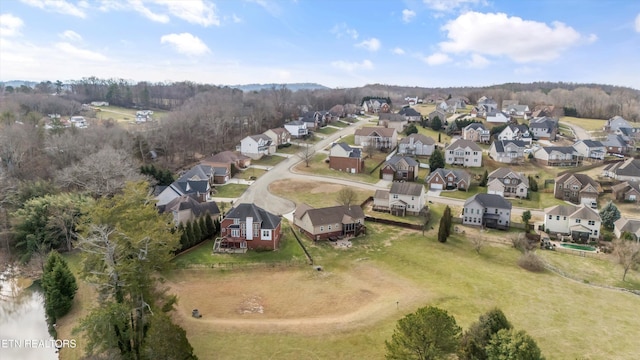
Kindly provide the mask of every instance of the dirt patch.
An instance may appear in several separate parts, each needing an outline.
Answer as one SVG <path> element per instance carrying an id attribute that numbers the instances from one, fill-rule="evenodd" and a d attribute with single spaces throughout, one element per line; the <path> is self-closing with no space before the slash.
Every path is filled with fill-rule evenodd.
<path id="1" fill-rule="evenodd" d="M 368 325 L 393 314 L 396 310 L 398 298 L 406 305 L 413 303 L 420 299 L 424 301 L 426 294 L 408 281 L 369 264 L 359 262 L 347 271 L 314 271 L 311 267 L 300 269 L 280 269 L 257 272 L 224 273 L 217 271 L 189 270 L 180 272 L 176 278 L 185 279 L 167 283 L 172 291 L 180 297 L 175 319 L 186 328 L 209 326 L 216 329 L 227 328 L 234 329 L 241 328 L 257 332 L 274 331 L 312 333 L 322 333 Z M 191 318 L 192 309 L 198 309 L 203 316 L 199 319 Z"/>

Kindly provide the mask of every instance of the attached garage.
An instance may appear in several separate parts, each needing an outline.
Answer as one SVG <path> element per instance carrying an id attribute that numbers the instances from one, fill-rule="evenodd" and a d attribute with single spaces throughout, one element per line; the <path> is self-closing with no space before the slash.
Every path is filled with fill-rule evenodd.
<path id="1" fill-rule="evenodd" d="M 443 184 L 439 183 L 431 183 L 430 185 L 430 189 L 437 190 L 442 190 L 443 188 Z"/>
<path id="2" fill-rule="evenodd" d="M 383 173 L 382 178 L 384 180 L 393 181 L 394 179 L 394 174 L 392 173 Z"/>

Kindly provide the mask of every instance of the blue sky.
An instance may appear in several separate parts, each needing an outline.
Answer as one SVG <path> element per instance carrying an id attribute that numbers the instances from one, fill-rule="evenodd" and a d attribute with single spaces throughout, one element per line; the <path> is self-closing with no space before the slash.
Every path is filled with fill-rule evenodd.
<path id="1" fill-rule="evenodd" d="M 190 80 L 194 82 L 227 85 L 262 83 L 316 82 L 331 87 L 355 87 L 373 83 L 426 87 L 481 86 L 512 82 L 553 81 L 612 84 L 640 88 L 640 0 L 407 0 L 403 1 L 299 0 L 1 0 L 0 5 L 0 80 L 72 80 L 92 76 L 154 82 Z"/>

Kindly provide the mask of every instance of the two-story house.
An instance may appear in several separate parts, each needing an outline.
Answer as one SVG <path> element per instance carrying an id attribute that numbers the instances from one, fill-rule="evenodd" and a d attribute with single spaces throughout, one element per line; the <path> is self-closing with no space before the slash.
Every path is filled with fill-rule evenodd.
<path id="1" fill-rule="evenodd" d="M 600 234 L 601 220 L 600 216 L 597 211 L 583 204 L 577 206 L 569 205 L 558 205 L 544 209 L 545 216 L 544 223 L 545 232 L 552 236 L 558 237 L 565 236 L 570 236 L 572 240 L 584 242 L 591 240 L 597 240 Z"/>
<path id="2" fill-rule="evenodd" d="M 530 112 L 528 105 L 525 105 L 514 104 L 510 105 L 506 106 L 508 107 L 503 107 L 503 112 L 511 116 L 522 118 L 526 120 L 527 119 Z"/>
<path id="3" fill-rule="evenodd" d="M 213 178 L 215 171 L 213 167 L 200 164 L 193 167 L 170 185 L 164 188 L 156 197 L 156 206 L 159 207 L 165 205 L 174 199 L 183 195 L 192 195 L 200 202 L 204 202 L 210 200 L 211 190 L 211 186 L 213 183 Z"/>
<path id="4" fill-rule="evenodd" d="M 526 198 L 529 191 L 529 178 L 523 174 L 515 172 L 508 168 L 499 168 L 489 174 L 487 181 L 487 194 L 494 194 L 506 197 Z"/>
<path id="5" fill-rule="evenodd" d="M 437 117 L 441 122 L 443 125 L 447 120 L 446 112 L 438 108 L 437 109 L 433 111 L 428 114 L 427 115 L 430 124 Z"/>
<path id="6" fill-rule="evenodd" d="M 606 154 L 606 147 L 599 141 L 586 139 L 584 140 L 579 140 L 574 143 L 573 147 L 577 152 L 580 156 L 586 159 L 603 160 Z"/>
<path id="7" fill-rule="evenodd" d="M 620 154 L 624 155 L 631 149 L 627 141 L 620 135 L 612 134 L 608 134 L 606 140 L 602 141 L 602 143 L 606 148 L 607 153 L 612 154 Z"/>
<path id="8" fill-rule="evenodd" d="M 276 145 L 272 141 L 272 140 L 269 136 L 262 134 L 257 135 L 250 135 L 242 139 L 240 145 L 240 150 L 241 154 L 251 158 L 255 160 L 262 158 L 263 156 L 272 154 L 276 152 Z"/>
<path id="9" fill-rule="evenodd" d="M 477 101 L 477 105 L 486 108 L 488 112 L 492 112 L 497 110 L 498 108 L 498 103 L 493 98 L 485 96 L 481 96 Z"/>
<path id="10" fill-rule="evenodd" d="M 374 210 L 382 211 L 386 211 L 397 216 L 414 215 L 419 215 L 426 203 L 426 193 L 425 188 L 422 184 L 407 182 L 394 182 L 389 190 L 377 190 L 374 196 Z"/>
<path id="11" fill-rule="evenodd" d="M 490 123 L 507 123 L 511 121 L 511 120 L 510 116 L 500 111 L 495 111 L 487 113 L 486 117 L 486 121 Z"/>
<path id="12" fill-rule="evenodd" d="M 484 143 L 489 143 L 490 139 L 490 130 L 486 129 L 484 124 L 477 122 L 467 125 L 462 131 L 462 138 L 470 141 Z"/>
<path id="13" fill-rule="evenodd" d="M 535 150 L 533 154 L 536 161 L 542 165 L 553 166 L 580 166 L 582 163 L 582 159 L 576 150 L 571 146 L 551 146 L 547 147 L 540 147 Z"/>
<path id="14" fill-rule="evenodd" d="M 253 204 L 242 203 L 237 205 L 227 212 L 220 224 L 220 237 L 215 241 L 214 248 L 214 252 L 237 251 L 246 251 L 246 249 L 266 249 L 275 250 L 278 248 L 281 236 L 281 221 L 280 217 L 265 210 Z"/>
<path id="15" fill-rule="evenodd" d="M 364 160 L 362 156 L 361 148 L 353 147 L 344 142 L 334 143 L 331 147 L 329 153 L 329 167 L 335 170 L 344 171 L 350 173 L 361 173 L 364 169 Z"/>
<path id="16" fill-rule="evenodd" d="M 378 126 L 387 128 L 391 128 L 395 129 L 398 133 L 402 132 L 408 123 L 407 119 L 403 115 L 392 113 L 380 113 L 379 115 Z"/>
<path id="17" fill-rule="evenodd" d="M 429 188 L 433 190 L 445 190 L 449 189 L 468 190 L 471 183 L 471 176 L 467 171 L 460 169 L 450 169 L 438 168 L 430 173 L 426 178 L 425 181 Z"/>
<path id="18" fill-rule="evenodd" d="M 295 120 L 297 121 L 291 121 L 284 124 L 284 128 L 291 134 L 291 137 L 296 138 L 302 138 L 308 135 L 307 123 L 304 122 L 299 120 Z"/>
<path id="19" fill-rule="evenodd" d="M 419 122 L 423 119 L 420 113 L 414 109 L 410 107 L 404 107 L 397 113 L 405 117 L 406 119 L 409 123 L 415 122 Z"/>
<path id="20" fill-rule="evenodd" d="M 630 158 L 623 161 L 619 161 L 614 163 L 609 164 L 604 168 L 603 173 L 604 176 L 610 177 L 620 181 L 629 181 L 640 182 L 640 159 Z"/>
<path id="21" fill-rule="evenodd" d="M 547 116 L 541 117 L 535 117 L 530 120 L 529 125 L 529 131 L 534 140 L 543 139 L 552 141 L 556 141 L 558 126 L 558 120 Z"/>
<path id="22" fill-rule="evenodd" d="M 365 231 L 365 215 L 361 207 L 356 205 L 346 206 L 342 205 L 320 208 L 315 208 L 303 203 L 295 209 L 293 219 L 293 223 L 306 235 L 314 241 L 330 239 L 345 236 L 357 236 Z"/>
<path id="23" fill-rule="evenodd" d="M 632 181 L 624 181 L 624 182 L 614 185 L 611 188 L 614 196 L 616 200 L 620 201 L 629 202 L 640 202 L 640 183 Z"/>
<path id="24" fill-rule="evenodd" d="M 596 181 L 586 174 L 572 173 L 566 173 L 555 178 L 554 196 L 559 199 L 571 202 L 575 204 L 583 204 L 593 208 L 597 208 L 597 201 L 598 195 L 601 191 L 601 187 Z"/>
<path id="25" fill-rule="evenodd" d="M 632 127 L 630 123 L 622 117 L 618 115 L 617 115 L 613 117 L 609 119 L 608 119 L 604 127 L 604 131 L 613 133 L 622 128 L 630 128 Z"/>
<path id="26" fill-rule="evenodd" d="M 200 202 L 194 194 L 186 194 L 175 198 L 165 205 L 158 206 L 158 211 L 161 213 L 170 213 L 176 226 L 180 224 L 180 223 L 185 224 L 190 221 L 194 221 L 205 215 L 211 217 L 212 221 L 217 220 L 220 215 L 220 211 L 216 203 L 213 201 Z"/>
<path id="27" fill-rule="evenodd" d="M 419 168 L 419 164 L 413 157 L 398 155 L 394 155 L 385 162 L 380 168 L 379 173 L 380 179 L 391 181 L 398 180 L 415 181 L 418 175 Z"/>
<path id="28" fill-rule="evenodd" d="M 529 130 L 526 125 L 522 124 L 509 124 L 498 134 L 497 139 L 500 140 L 519 140 L 525 143 L 530 145 L 532 143 L 532 139 Z"/>
<path id="29" fill-rule="evenodd" d="M 512 204 L 499 195 L 478 193 L 465 201 L 462 214 L 463 225 L 472 225 L 507 230 L 510 226 L 510 220 Z"/>
<path id="30" fill-rule="evenodd" d="M 272 142 L 276 147 L 280 147 L 284 145 L 289 144 L 291 139 L 291 134 L 283 127 L 279 128 L 275 128 L 267 130 L 263 134 L 268 136 L 272 141 Z"/>
<path id="31" fill-rule="evenodd" d="M 520 140 L 495 140 L 491 145 L 489 153 L 489 156 L 493 159 L 498 162 L 512 164 L 518 164 L 523 163 L 525 158 L 524 153 L 526 146 L 524 142 Z"/>
<path id="32" fill-rule="evenodd" d="M 404 155 L 429 156 L 432 154 L 435 149 L 435 140 L 432 138 L 418 133 L 414 133 L 402 139 L 398 143 L 398 154 Z"/>
<path id="33" fill-rule="evenodd" d="M 459 139 L 446 147 L 444 155 L 446 164 L 463 166 L 468 167 L 482 167 L 482 149 L 474 142 L 469 140 Z"/>
<path id="34" fill-rule="evenodd" d="M 355 145 L 365 147 L 372 146 L 378 149 L 392 149 L 396 147 L 397 143 L 397 130 L 392 128 L 376 127 L 363 127 L 355 131 Z"/>

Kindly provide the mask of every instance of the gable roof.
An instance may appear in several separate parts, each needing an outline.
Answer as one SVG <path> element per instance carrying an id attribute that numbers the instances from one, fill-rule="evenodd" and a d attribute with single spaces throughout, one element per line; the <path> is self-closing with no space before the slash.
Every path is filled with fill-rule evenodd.
<path id="1" fill-rule="evenodd" d="M 505 151 L 505 147 L 509 144 L 513 144 L 519 148 L 525 148 L 526 145 L 525 145 L 524 141 L 520 140 L 497 140 L 493 142 L 493 144 L 497 152 L 499 153 L 503 153 Z"/>
<path id="2" fill-rule="evenodd" d="M 254 221 L 261 223 L 261 229 L 276 229 L 281 221 L 280 217 L 265 210 L 253 204 L 243 203 L 237 205 L 233 208 L 226 214 L 225 219 L 245 219 L 248 217 L 252 217 Z"/>
<path id="3" fill-rule="evenodd" d="M 166 213 L 167 212 L 187 210 L 190 209 L 192 213 L 195 217 L 198 217 L 207 213 L 207 212 L 212 215 L 220 214 L 220 211 L 216 203 L 212 201 L 204 202 L 199 202 L 193 194 L 186 194 L 175 198 L 168 203 L 163 206 L 162 212 Z"/>
<path id="4" fill-rule="evenodd" d="M 312 208 L 310 207 L 300 215 L 296 212 L 297 217 L 301 218 L 306 214 L 313 225 L 320 225 L 341 223 L 345 222 L 350 223 L 349 218 L 356 219 L 366 217 L 361 207 L 356 205 L 347 206 L 343 205 L 338 205 L 338 206 L 319 208 Z"/>
<path id="5" fill-rule="evenodd" d="M 385 165 L 390 165 L 395 169 L 397 164 L 402 160 L 404 160 L 409 166 L 413 166 L 415 167 L 419 166 L 419 163 L 413 158 L 409 156 L 395 155 L 385 162 Z"/>
<path id="6" fill-rule="evenodd" d="M 465 148 L 469 147 L 471 150 L 476 151 L 482 151 L 482 149 L 474 142 L 470 140 L 460 139 L 458 139 L 458 140 L 449 145 L 445 150 L 453 150 L 459 147 Z"/>
<path id="7" fill-rule="evenodd" d="M 603 145 L 611 147 L 625 147 L 627 146 L 625 141 L 621 135 L 612 134 L 608 134 L 606 140 L 602 142 Z"/>
<path id="8" fill-rule="evenodd" d="M 355 135 L 358 136 L 371 136 L 374 134 L 376 134 L 383 137 L 391 137 L 398 132 L 393 128 L 375 127 L 364 127 L 359 129 L 355 130 Z"/>
<path id="9" fill-rule="evenodd" d="M 393 182 L 393 183 L 389 191 L 389 193 L 393 194 L 406 195 L 419 196 L 424 190 L 424 185 L 416 183 L 406 182 Z"/>
<path id="10" fill-rule="evenodd" d="M 350 158 L 361 158 L 362 154 L 361 149 L 356 147 L 352 147 L 345 142 L 341 142 L 337 143 L 333 143 L 332 147 L 336 146 L 340 146 L 344 151 L 348 153 Z"/>
<path id="11" fill-rule="evenodd" d="M 545 151 L 548 155 L 549 154 L 554 151 L 556 151 L 565 154 L 572 154 L 576 153 L 576 150 L 571 146 L 549 146 L 545 147 L 542 147 L 538 149 Z"/>
<path id="12" fill-rule="evenodd" d="M 475 122 L 468 125 L 463 129 L 466 130 L 478 130 L 478 129 L 482 130 L 486 130 L 486 128 L 483 123 L 477 122 Z"/>
<path id="13" fill-rule="evenodd" d="M 469 198 L 464 202 L 464 207 L 473 202 L 477 202 L 485 208 L 489 208 L 512 209 L 512 205 L 509 201 L 505 200 L 502 196 L 495 194 L 479 193 Z"/>
<path id="14" fill-rule="evenodd" d="M 404 115 L 392 113 L 379 113 L 379 120 L 384 120 L 394 122 L 402 122 L 407 121 L 406 117 Z"/>
<path id="15" fill-rule="evenodd" d="M 291 121 L 284 124 L 284 126 L 290 125 L 297 126 L 301 126 L 306 124 L 305 122 L 298 120 L 293 120 L 295 121 Z"/>
<path id="16" fill-rule="evenodd" d="M 410 135 L 406 137 L 405 137 L 398 142 L 401 144 L 409 144 L 411 140 L 412 138 L 414 142 L 414 143 L 419 142 L 426 145 L 434 145 L 436 141 L 432 138 L 422 134 L 416 133 L 414 133 Z"/>
<path id="17" fill-rule="evenodd" d="M 495 170 L 488 175 L 488 179 L 504 179 L 502 178 L 518 179 L 522 182 L 526 184 L 527 188 L 529 185 L 529 178 L 522 173 L 515 172 L 508 168 L 504 167 Z"/>
<path id="18" fill-rule="evenodd" d="M 419 112 L 412 108 L 408 107 L 403 107 L 399 112 L 399 114 L 403 115 L 406 117 L 410 117 L 421 116 L 421 114 Z"/>
<path id="19" fill-rule="evenodd" d="M 450 169 L 438 168 L 430 173 L 425 180 L 428 182 L 437 175 L 444 179 L 450 174 L 454 175 L 456 181 L 460 181 L 465 180 L 469 183 L 472 176 L 467 172 L 463 170 L 455 169 Z"/>
<path id="20" fill-rule="evenodd" d="M 640 219 L 630 219 L 622 217 L 621 218 L 614 222 L 614 226 L 622 232 L 627 232 L 632 233 L 637 235 L 640 234 Z"/>
<path id="21" fill-rule="evenodd" d="M 577 206 L 575 205 L 568 204 L 564 205 L 557 205 L 544 209 L 545 215 L 564 216 L 574 219 L 580 219 L 601 221 L 600 216 L 596 210 L 590 208 L 583 204 Z"/>
<path id="22" fill-rule="evenodd" d="M 529 123 L 529 128 L 536 128 L 553 129 L 557 124 L 559 122 L 555 119 L 547 116 L 542 116 L 544 117 L 536 117 L 531 119 Z"/>
<path id="23" fill-rule="evenodd" d="M 579 143 L 582 143 L 589 148 L 600 147 L 605 146 L 601 143 L 603 142 L 587 139 L 583 139 L 585 140 L 581 140 L 577 141 L 575 145 Z"/>
<path id="24" fill-rule="evenodd" d="M 640 176 L 640 159 L 631 158 L 624 161 L 615 171 L 616 175 L 633 176 Z"/>
<path id="25" fill-rule="evenodd" d="M 598 190 L 599 184 L 593 179 L 589 176 L 585 174 L 575 173 L 567 173 L 556 177 L 555 182 L 556 184 L 561 183 L 563 184 L 570 179 L 575 178 L 581 185 L 581 190 L 589 185 Z"/>
<path id="26" fill-rule="evenodd" d="M 286 134 L 289 132 L 283 127 L 278 127 L 280 128 L 276 128 L 268 129 L 271 131 L 279 135 Z"/>

